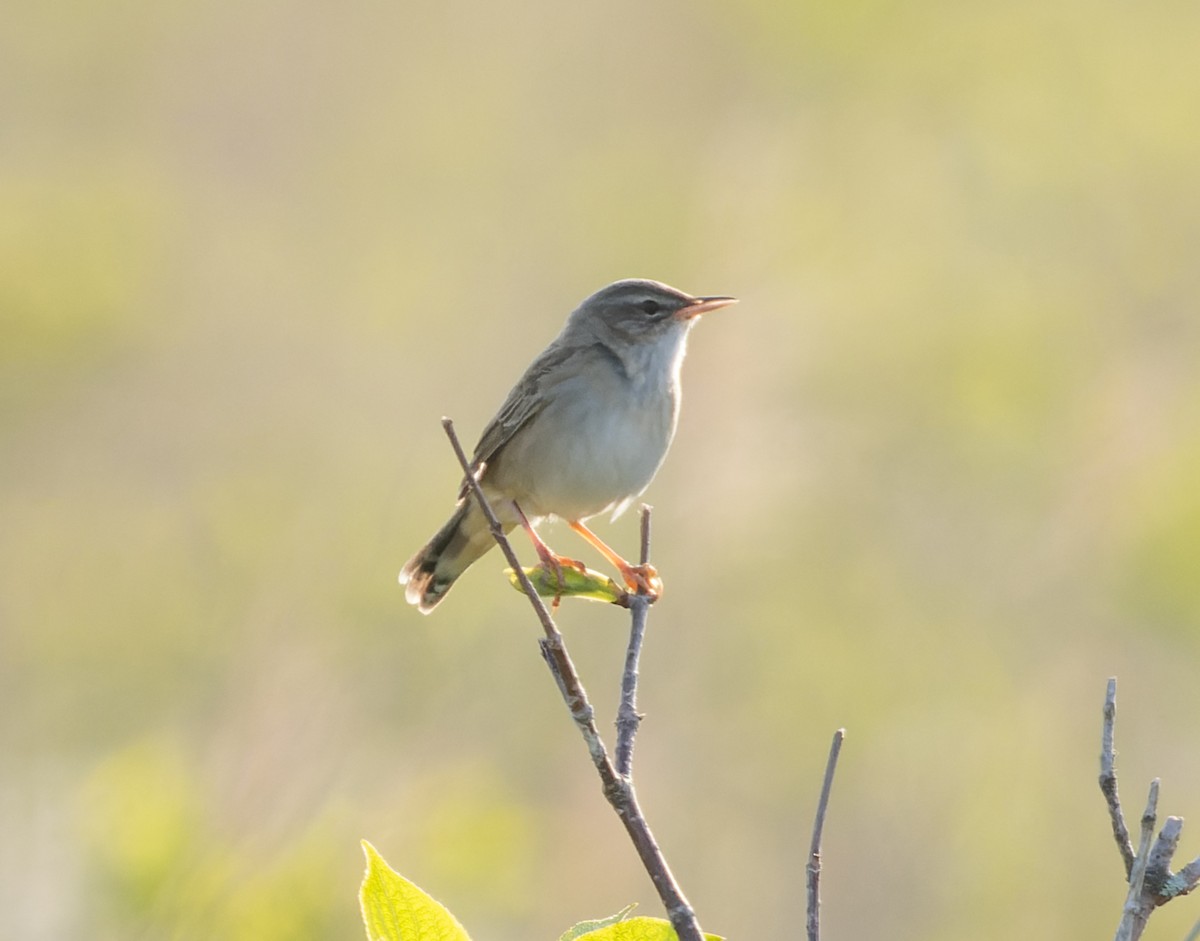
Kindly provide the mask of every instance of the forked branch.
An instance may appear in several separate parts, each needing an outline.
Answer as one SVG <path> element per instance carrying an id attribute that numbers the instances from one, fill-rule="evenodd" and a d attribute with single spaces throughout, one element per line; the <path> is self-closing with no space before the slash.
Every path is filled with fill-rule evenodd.
<path id="1" fill-rule="evenodd" d="M 1134 852 L 1117 791 L 1114 738 L 1116 677 L 1108 680 L 1103 717 L 1100 787 L 1107 803 L 1113 832 L 1125 866 L 1129 887 L 1115 941 L 1138 941 L 1154 908 L 1194 890 L 1200 882 L 1200 857 L 1187 864 L 1176 874 L 1169 869 L 1182 831 L 1183 818 L 1168 817 L 1158 837 L 1154 839 L 1160 783 L 1157 778 L 1151 783 L 1146 807 L 1141 818 L 1138 850 Z"/>
<path id="2" fill-rule="evenodd" d="M 624 825 L 681 941 L 703 941 L 704 937 L 693 909 L 678 885 L 642 813 L 632 782 L 633 743 L 640 717 L 636 713 L 637 670 L 650 599 L 642 595 L 629 595 L 628 604 L 632 612 L 631 638 L 622 681 L 621 707 L 618 716 L 617 765 L 611 759 L 597 728 L 593 708 L 551 614 L 524 571 L 482 489 L 450 421 L 444 417 L 442 424 L 474 497 L 488 521 L 491 532 L 535 610 L 545 635 L 539 642 L 541 652 L 552 673 L 574 721 L 582 735 L 601 781 L 604 794 Z M 641 564 L 649 563 L 649 508 L 643 510 Z"/>

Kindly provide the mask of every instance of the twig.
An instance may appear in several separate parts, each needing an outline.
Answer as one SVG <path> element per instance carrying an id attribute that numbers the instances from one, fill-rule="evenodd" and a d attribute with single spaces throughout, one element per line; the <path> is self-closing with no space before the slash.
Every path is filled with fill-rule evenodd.
<path id="1" fill-rule="evenodd" d="M 465 475 L 470 490 L 488 521 L 493 536 L 538 615 L 546 636 L 539 640 L 540 650 L 552 673 L 574 721 L 583 736 L 593 763 L 600 777 L 604 794 L 622 822 L 663 903 L 676 934 L 683 941 L 705 941 L 693 909 L 679 887 L 641 811 L 631 780 L 617 772 L 595 724 L 594 710 L 552 617 L 524 572 L 459 442 L 451 420 L 444 417 L 442 424 Z M 644 523 L 643 540 L 644 554 L 648 554 L 648 520 Z M 631 599 L 635 617 L 640 604 L 633 595 Z"/>
<path id="2" fill-rule="evenodd" d="M 620 704 L 616 718 L 617 738 L 615 750 L 616 770 L 622 777 L 629 778 L 632 772 L 634 742 L 642 717 L 637 710 L 637 686 L 639 677 L 638 670 L 648 612 L 651 601 L 640 589 L 637 594 L 630 597 L 631 627 L 622 679 Z M 641 514 L 640 564 L 645 567 L 649 562 L 649 556 L 652 507 L 643 504 Z"/>
<path id="3" fill-rule="evenodd" d="M 1175 816 L 1169 816 L 1150 850 L 1145 872 L 1143 894 L 1154 896 L 1157 905 L 1157 899 L 1161 898 L 1164 890 L 1171 876 L 1169 865 L 1178 846 L 1183 824 L 1182 818 Z"/>
<path id="4" fill-rule="evenodd" d="M 1158 795 L 1160 783 L 1156 777 L 1151 783 L 1146 807 L 1142 816 L 1139 846 L 1129 880 L 1129 887 L 1121 921 L 1115 936 L 1115 941 L 1136 941 L 1142 934 L 1152 906 L 1146 906 L 1143 897 L 1143 888 L 1156 819 Z"/>
<path id="5" fill-rule="evenodd" d="M 819 889 L 821 870 L 821 847 L 823 830 L 827 807 L 840 750 L 845 736 L 845 729 L 838 729 L 834 734 L 828 758 L 814 822 L 810 847 L 809 861 L 806 868 L 807 906 L 807 917 L 806 921 L 808 941 L 819 941 L 820 896 Z"/>
<path id="6" fill-rule="evenodd" d="M 1184 888 L 1175 894 L 1185 894 L 1194 890 L 1200 883 L 1200 856 L 1185 865 L 1177 874 L 1175 878 L 1179 881 Z M 1197 930 L 1200 931 L 1200 923 L 1198 923 Z"/>
<path id="7" fill-rule="evenodd" d="M 1115 937 L 1116 941 L 1138 941 L 1154 908 L 1194 890 L 1200 883 L 1200 858 L 1195 859 L 1176 874 L 1170 873 L 1170 862 L 1177 849 L 1183 826 L 1182 817 L 1168 817 L 1157 839 L 1153 839 L 1160 783 L 1156 778 L 1151 784 L 1146 808 L 1142 816 L 1138 852 L 1133 853 L 1118 796 L 1114 759 L 1114 735 L 1116 678 L 1109 678 L 1105 701 L 1100 786 L 1106 798 L 1115 837 L 1126 863 L 1129 887 L 1120 922 Z M 1199 923 L 1188 938 L 1193 941 L 1200 935 Z"/>
<path id="8" fill-rule="evenodd" d="M 1114 729 L 1115 719 L 1116 677 L 1111 677 L 1108 681 L 1103 717 L 1101 768 L 1099 784 L 1107 803 L 1114 837 L 1123 859 L 1127 881 L 1130 877 L 1134 861 L 1134 854 L 1128 829 L 1124 819 L 1118 794 L 1115 770 Z"/>

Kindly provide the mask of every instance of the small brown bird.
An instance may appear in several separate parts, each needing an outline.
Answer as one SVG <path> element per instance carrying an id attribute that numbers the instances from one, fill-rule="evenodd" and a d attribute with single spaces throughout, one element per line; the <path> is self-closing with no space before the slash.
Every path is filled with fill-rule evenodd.
<path id="1" fill-rule="evenodd" d="M 648 487 L 665 457 L 676 428 L 681 395 L 680 374 L 688 333 L 699 315 L 737 302 L 728 296 L 695 297 L 653 280 L 630 279 L 612 283 L 586 299 L 569 317 L 561 332 L 527 369 L 483 433 L 473 453 L 472 468 L 506 532 L 520 524 L 527 530 L 543 562 L 580 567 L 580 563 L 553 554 L 537 535 L 532 525 L 547 516 L 564 519 L 616 567 L 629 587 L 656 594 L 662 588 L 652 567 L 630 565 L 583 524 L 586 519 L 608 512 L 615 518 Z M 453 516 L 405 565 L 398 579 L 406 588 L 406 600 L 425 614 L 437 606 L 461 574 L 495 544 L 486 520 L 464 482 Z"/>

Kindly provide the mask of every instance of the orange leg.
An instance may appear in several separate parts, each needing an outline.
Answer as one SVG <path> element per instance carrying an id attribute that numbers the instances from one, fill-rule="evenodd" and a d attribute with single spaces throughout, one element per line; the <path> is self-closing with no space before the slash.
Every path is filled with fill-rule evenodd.
<path id="1" fill-rule="evenodd" d="M 631 565 L 581 522 L 571 520 L 570 527 L 592 545 L 618 570 L 630 590 L 646 594 L 656 599 L 662 594 L 663 586 L 656 569 L 650 565 Z"/>

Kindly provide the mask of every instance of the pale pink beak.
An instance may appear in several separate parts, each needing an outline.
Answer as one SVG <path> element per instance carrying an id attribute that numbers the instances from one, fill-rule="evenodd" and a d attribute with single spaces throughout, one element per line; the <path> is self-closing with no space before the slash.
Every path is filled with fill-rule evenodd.
<path id="1" fill-rule="evenodd" d="M 715 310 L 737 303 L 737 298 L 725 296 L 694 297 L 688 304 L 676 313 L 676 317 L 683 320 L 689 320 L 704 313 Z"/>

